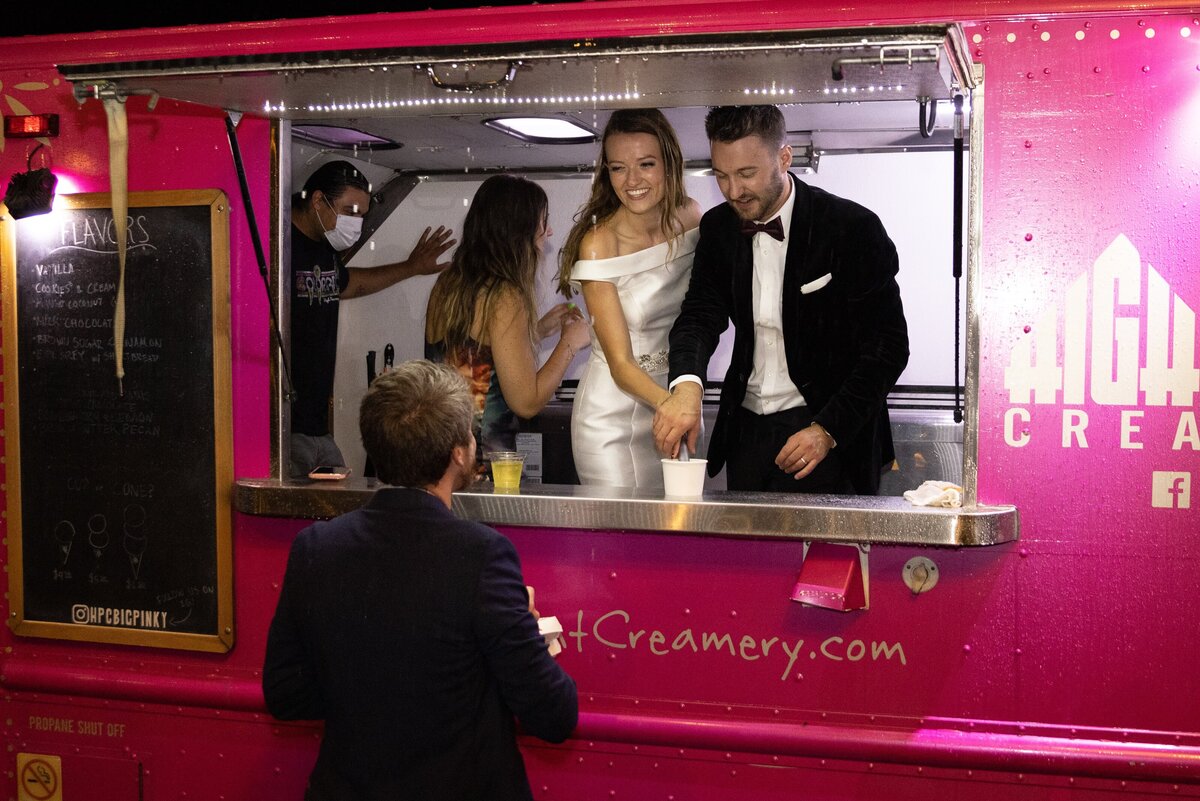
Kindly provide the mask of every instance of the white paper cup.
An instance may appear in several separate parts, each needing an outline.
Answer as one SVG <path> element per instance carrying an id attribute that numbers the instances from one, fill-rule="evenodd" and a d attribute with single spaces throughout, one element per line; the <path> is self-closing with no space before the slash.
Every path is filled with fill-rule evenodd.
<path id="1" fill-rule="evenodd" d="M 707 459 L 693 458 L 688 461 L 661 458 L 663 470 L 665 495 L 669 497 L 688 498 L 698 498 L 702 496 L 703 492 Z"/>
<path id="2" fill-rule="evenodd" d="M 538 619 L 538 624 L 539 632 L 542 636 L 551 656 L 555 656 L 562 651 L 562 640 L 563 630 L 561 624 L 555 616 L 543 616 Z"/>

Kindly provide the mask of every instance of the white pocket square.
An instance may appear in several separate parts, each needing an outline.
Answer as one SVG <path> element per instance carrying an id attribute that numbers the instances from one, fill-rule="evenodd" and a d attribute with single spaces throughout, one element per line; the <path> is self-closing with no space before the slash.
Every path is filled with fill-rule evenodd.
<path id="1" fill-rule="evenodd" d="M 831 282 L 832 278 L 832 273 L 827 273 L 821 277 L 801 286 L 800 290 L 802 294 L 809 294 L 821 289 Z"/>

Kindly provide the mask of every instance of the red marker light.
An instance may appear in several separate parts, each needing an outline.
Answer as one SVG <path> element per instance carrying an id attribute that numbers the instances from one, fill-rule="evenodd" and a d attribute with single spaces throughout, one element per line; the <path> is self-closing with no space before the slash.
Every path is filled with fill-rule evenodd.
<path id="1" fill-rule="evenodd" d="M 4 138 L 14 138 L 54 137 L 58 135 L 59 129 L 59 114 L 37 114 L 33 115 L 4 116 Z"/>

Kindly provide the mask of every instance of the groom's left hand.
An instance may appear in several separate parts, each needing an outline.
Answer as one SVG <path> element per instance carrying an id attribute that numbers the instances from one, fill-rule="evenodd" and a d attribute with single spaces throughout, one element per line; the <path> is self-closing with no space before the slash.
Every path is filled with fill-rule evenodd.
<path id="1" fill-rule="evenodd" d="M 777 456 L 775 462 L 778 467 L 798 480 L 807 477 L 828 454 L 833 446 L 832 437 L 819 425 L 813 424 L 791 435 Z"/>

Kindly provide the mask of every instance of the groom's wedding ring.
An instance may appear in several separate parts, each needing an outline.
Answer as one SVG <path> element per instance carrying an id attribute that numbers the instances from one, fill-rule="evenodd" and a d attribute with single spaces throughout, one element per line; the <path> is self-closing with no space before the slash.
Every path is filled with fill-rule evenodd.
<path id="1" fill-rule="evenodd" d="M 802 463 L 802 466 L 807 466 L 808 462 L 808 461 L 805 457 L 801 456 L 800 455 L 800 459 Z"/>

